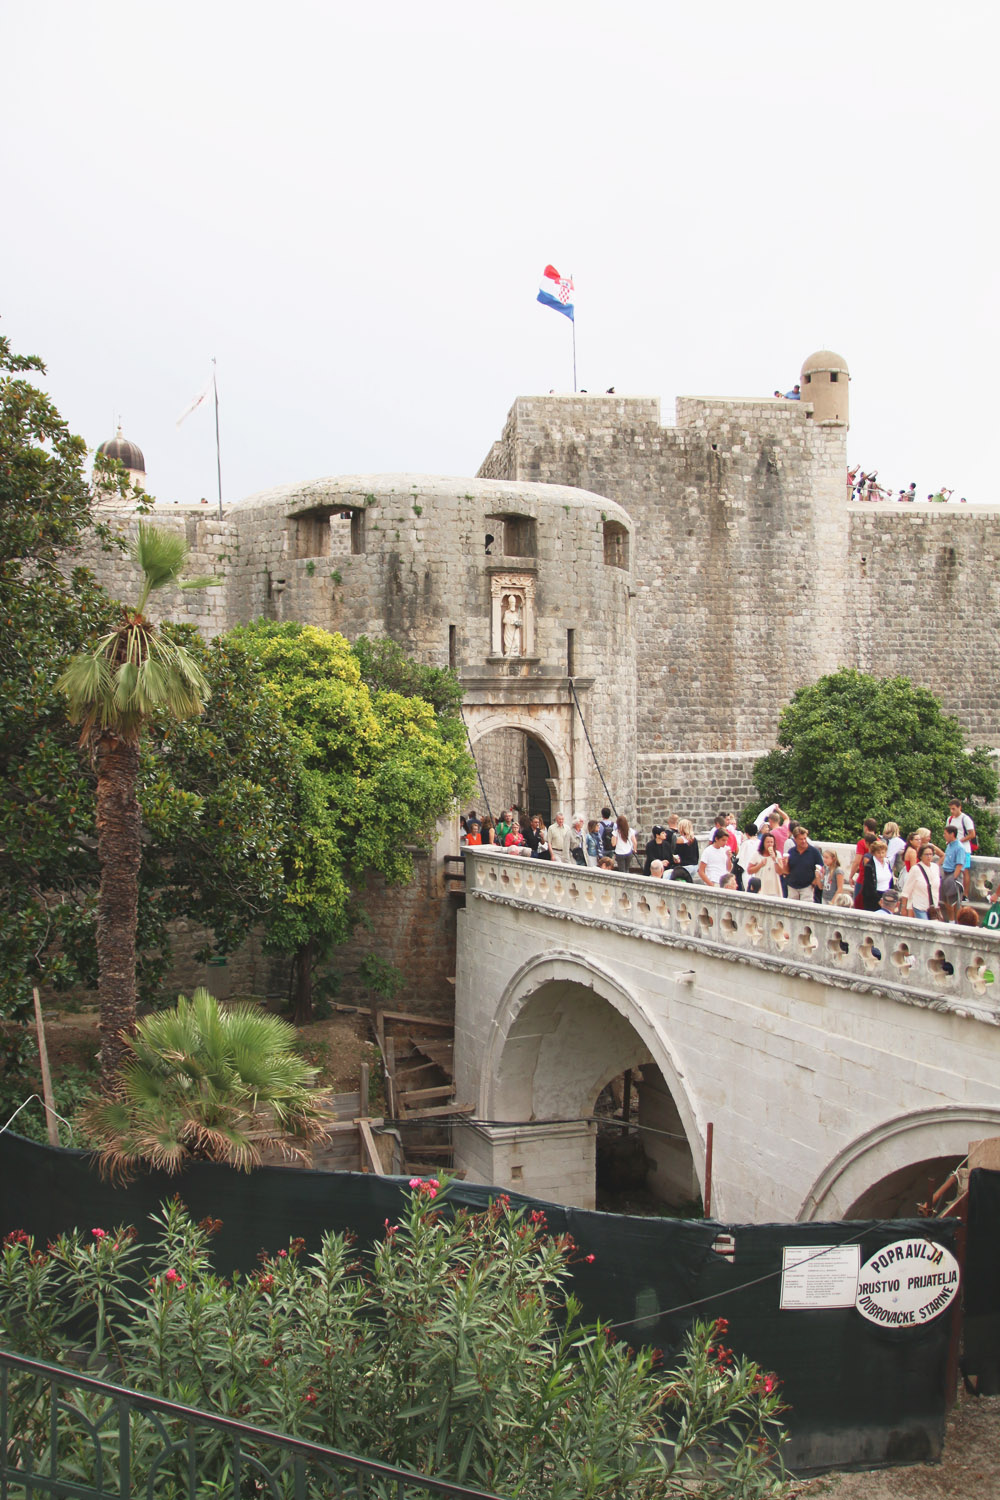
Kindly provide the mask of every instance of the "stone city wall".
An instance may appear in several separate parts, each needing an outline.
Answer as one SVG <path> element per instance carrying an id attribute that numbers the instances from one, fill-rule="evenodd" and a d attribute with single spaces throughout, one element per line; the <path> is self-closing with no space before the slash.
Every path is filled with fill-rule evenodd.
<path id="1" fill-rule="evenodd" d="M 855 504 L 849 510 L 849 566 L 852 583 L 844 603 L 852 649 L 850 664 L 880 675 L 905 675 L 931 690 L 961 723 L 972 744 L 1000 747 L 1000 520 L 1000 509 L 946 504 Z"/>
<path id="2" fill-rule="evenodd" d="M 836 668 L 844 653 L 844 596 L 848 546 L 844 430 L 813 425 L 807 403 L 681 398 L 676 428 L 661 427 L 658 403 L 647 398 L 546 397 L 518 399 L 490 462 L 495 469 L 503 458 L 517 479 L 580 484 L 618 501 L 633 517 L 632 620 L 637 666 L 637 749 L 641 765 L 636 816 L 648 828 L 669 800 L 702 817 L 722 793 L 727 802 L 744 801 L 747 779 L 732 757 L 750 762 L 770 746 L 778 715 L 796 687 Z M 656 786 L 656 756 L 698 755 L 691 767 L 701 779 L 678 787 L 680 760 L 662 763 L 663 782 Z M 724 758 L 709 775 L 710 755 Z"/>

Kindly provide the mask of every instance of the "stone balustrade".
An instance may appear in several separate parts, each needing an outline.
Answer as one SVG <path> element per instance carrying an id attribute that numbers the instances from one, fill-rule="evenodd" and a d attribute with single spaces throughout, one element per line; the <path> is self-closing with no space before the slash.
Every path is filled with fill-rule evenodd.
<path id="1" fill-rule="evenodd" d="M 594 924 L 645 940 L 746 963 L 765 970 L 790 972 L 833 986 L 881 994 L 905 1002 L 1000 1025 L 1000 935 L 987 930 L 720 890 L 710 887 L 533 860 L 483 848 L 466 850 L 466 891 L 469 900 L 496 901 L 575 922 Z M 976 860 L 984 880 L 991 880 L 998 861 Z"/>

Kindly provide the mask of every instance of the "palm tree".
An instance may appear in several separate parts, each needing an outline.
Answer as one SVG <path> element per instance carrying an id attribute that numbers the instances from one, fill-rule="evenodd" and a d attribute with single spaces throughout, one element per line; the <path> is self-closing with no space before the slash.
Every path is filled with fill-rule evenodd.
<path id="1" fill-rule="evenodd" d="M 84 1110 L 84 1123 L 106 1173 L 126 1177 L 139 1165 L 174 1173 L 188 1160 L 215 1160 L 246 1170 L 261 1162 L 263 1148 L 277 1144 L 289 1154 L 305 1155 L 302 1148 L 288 1144 L 289 1132 L 306 1141 L 321 1133 L 321 1116 L 308 1089 L 317 1072 L 296 1054 L 297 1036 L 294 1026 L 251 1005 L 222 1010 L 206 989 L 197 989 L 190 1001 L 179 995 L 176 1007 L 143 1018 L 128 1041 L 118 1097 L 98 1099 Z"/>
<path id="2" fill-rule="evenodd" d="M 136 1017 L 136 935 L 141 821 L 137 793 L 140 737 L 148 719 L 163 712 L 179 718 L 201 713 L 209 695 L 208 683 L 187 650 L 162 635 L 144 613 L 151 592 L 169 586 L 197 590 L 219 581 L 208 577 L 180 580 L 189 549 L 181 536 L 141 522 L 128 551 L 143 575 L 136 607 L 122 606 L 118 625 L 98 641 L 93 651 L 72 657 L 58 684 L 67 699 L 70 722 L 81 724 L 80 745 L 89 748 L 97 774 L 97 823 L 100 872 L 97 936 L 101 1085 L 104 1092 L 114 1092 L 126 1048 L 124 1037 L 134 1032 Z"/>

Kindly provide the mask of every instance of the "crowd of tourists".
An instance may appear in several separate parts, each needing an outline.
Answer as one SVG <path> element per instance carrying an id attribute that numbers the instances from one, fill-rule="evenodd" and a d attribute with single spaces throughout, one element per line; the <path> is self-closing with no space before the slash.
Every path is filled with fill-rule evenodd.
<path id="1" fill-rule="evenodd" d="M 894 494 L 890 487 L 880 484 L 877 471 L 866 472 L 858 465 L 847 469 L 847 487 L 848 499 L 861 502 L 895 501 L 903 503 L 912 503 L 918 500 L 916 483 L 911 481 L 908 487 Z M 951 488 L 942 487 L 926 496 L 927 503 L 948 503 L 954 492 Z M 967 498 L 962 496 L 958 503 L 967 504 Z"/>
<path id="2" fill-rule="evenodd" d="M 600 818 L 575 817 L 568 822 L 560 812 L 547 827 L 542 817 L 523 814 L 515 805 L 493 818 L 470 811 L 462 820 L 462 846 L 488 845 L 515 855 L 802 901 L 831 904 L 928 920 L 944 920 L 978 926 L 979 916 L 968 903 L 972 854 L 977 847 L 974 823 L 957 799 L 950 802 L 943 850 L 933 842 L 929 829 L 920 826 L 905 837 L 892 820 L 879 831 L 875 820 L 866 819 L 846 870 L 835 848 L 821 849 L 810 840 L 808 828 L 791 818 L 775 803 L 740 831 L 734 814 L 719 813 L 709 834 L 697 837 L 692 822 L 672 813 L 663 825 L 654 825 L 642 851 L 627 818 L 604 806 Z M 1000 899 L 1000 886 L 991 899 Z"/>

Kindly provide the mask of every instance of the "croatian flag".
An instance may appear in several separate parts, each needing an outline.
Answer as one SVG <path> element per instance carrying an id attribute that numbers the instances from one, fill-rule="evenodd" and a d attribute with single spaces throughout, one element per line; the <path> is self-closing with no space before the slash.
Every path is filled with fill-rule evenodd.
<path id="1" fill-rule="evenodd" d="M 567 316 L 572 322 L 574 319 L 573 282 L 571 277 L 562 277 L 552 265 L 547 265 L 543 273 L 537 298 L 539 302 Z"/>

